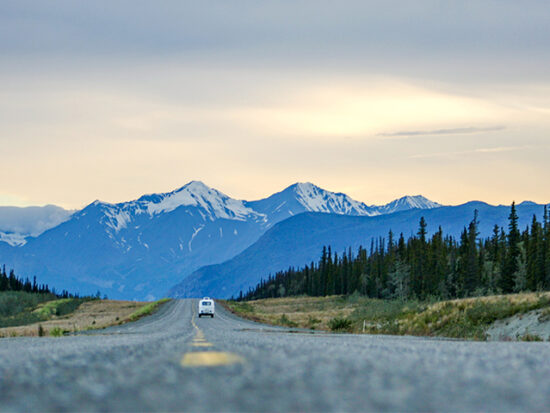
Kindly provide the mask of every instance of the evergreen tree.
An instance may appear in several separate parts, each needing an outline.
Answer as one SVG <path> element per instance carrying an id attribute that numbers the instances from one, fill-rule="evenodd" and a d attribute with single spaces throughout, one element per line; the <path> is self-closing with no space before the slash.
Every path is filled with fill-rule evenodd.
<path id="1" fill-rule="evenodd" d="M 479 267 L 478 251 L 477 247 L 478 227 L 478 211 L 475 209 L 474 218 L 469 225 L 464 241 L 465 245 L 464 248 L 465 252 L 464 259 L 463 287 L 464 295 L 469 296 L 473 293 L 478 285 Z"/>
<path id="2" fill-rule="evenodd" d="M 507 238 L 508 243 L 507 247 L 507 251 L 504 268 L 503 268 L 500 286 L 504 293 L 510 293 L 514 291 L 516 283 L 515 280 L 515 275 L 518 270 L 519 266 L 518 260 L 520 256 L 519 241 L 520 243 L 520 233 L 518 227 L 518 219 L 515 202 L 512 202 L 511 211 L 509 217 L 509 230 Z"/>

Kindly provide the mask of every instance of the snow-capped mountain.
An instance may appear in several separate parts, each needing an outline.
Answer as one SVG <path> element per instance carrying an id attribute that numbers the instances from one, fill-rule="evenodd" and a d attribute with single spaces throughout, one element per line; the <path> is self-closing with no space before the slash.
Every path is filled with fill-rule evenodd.
<path id="1" fill-rule="evenodd" d="M 347 195 L 324 190 L 310 183 L 297 183 L 265 199 L 251 202 L 234 199 L 200 182 L 194 181 L 174 191 L 166 193 L 145 195 L 136 200 L 114 204 L 97 201 L 69 216 L 67 220 L 35 237 L 25 239 L 26 243 L 20 246 L 12 239 L 10 245 L 0 241 L 0 261 L 23 275 L 36 275 L 43 282 L 81 293 L 94 293 L 98 290 L 112 298 L 151 299 L 161 296 L 172 286 L 203 266 L 223 262 L 232 258 L 253 244 L 270 228 L 279 222 L 305 212 L 320 212 L 336 215 L 365 216 L 380 215 L 398 208 L 426 207 L 438 204 L 418 201 L 396 202 L 394 206 L 372 207 L 352 199 Z"/>
<path id="2" fill-rule="evenodd" d="M 48 205 L 41 207 L 18 207 L 0 206 L 0 240 L 13 246 L 21 246 L 26 243 L 28 237 L 36 237 L 45 231 L 56 226 L 69 219 L 73 212 L 53 205 Z"/>
<path id="3" fill-rule="evenodd" d="M 371 207 L 374 212 L 373 216 L 374 215 L 378 215 L 389 214 L 408 210 L 413 209 L 432 209 L 437 208 L 443 206 L 420 195 L 415 196 L 405 196 L 389 203 L 383 206 L 377 207 Z"/>
<path id="4" fill-rule="evenodd" d="M 376 214 L 372 209 L 363 203 L 354 200 L 347 195 L 342 193 L 335 193 L 323 189 L 310 183 L 297 183 L 290 186 L 282 191 L 262 200 L 249 202 L 246 203 L 247 206 L 268 216 L 271 224 L 275 223 L 294 215 L 305 212 L 316 212 L 331 213 L 343 215 L 353 215 L 370 216 Z"/>
<path id="5" fill-rule="evenodd" d="M 102 210 L 104 215 L 100 222 L 117 233 L 126 228 L 133 223 L 144 217 L 152 219 L 163 214 L 171 213 L 179 208 L 184 208 L 191 217 L 194 212 L 204 221 L 212 222 L 219 219 L 242 221 L 265 221 L 265 216 L 245 206 L 243 201 L 233 199 L 217 190 L 210 188 L 200 181 L 192 181 L 181 188 L 168 193 L 145 195 L 135 201 L 116 204 L 112 204 L 96 201 L 92 204 Z"/>
<path id="6" fill-rule="evenodd" d="M 431 209 L 443 206 L 420 195 L 403 197 L 395 200 L 385 205 L 378 206 L 374 205 L 370 206 L 362 202 L 357 201 L 345 194 L 327 191 L 311 183 L 297 183 L 265 199 L 244 203 L 249 207 L 267 216 L 270 226 L 287 218 L 305 212 L 317 212 L 355 216 L 375 216 L 415 209 Z"/>
<path id="7" fill-rule="evenodd" d="M 172 211 L 179 207 L 186 206 L 198 207 L 202 217 L 213 221 L 216 219 L 225 219 L 245 221 L 250 218 L 254 219 L 259 218 L 259 214 L 253 210 L 245 206 L 243 201 L 233 199 L 215 189 L 209 187 L 199 181 L 193 181 L 183 187 L 175 191 L 165 194 L 144 196 L 137 201 L 149 215 L 156 215 Z"/>

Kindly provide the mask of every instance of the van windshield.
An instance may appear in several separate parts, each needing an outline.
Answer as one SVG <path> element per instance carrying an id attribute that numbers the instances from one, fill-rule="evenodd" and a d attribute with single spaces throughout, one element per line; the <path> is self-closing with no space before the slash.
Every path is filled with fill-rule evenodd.
<path id="1" fill-rule="evenodd" d="M 210 304 L 212 303 L 208 301 L 205 301 L 201 302 L 201 305 L 208 306 L 212 305 Z"/>

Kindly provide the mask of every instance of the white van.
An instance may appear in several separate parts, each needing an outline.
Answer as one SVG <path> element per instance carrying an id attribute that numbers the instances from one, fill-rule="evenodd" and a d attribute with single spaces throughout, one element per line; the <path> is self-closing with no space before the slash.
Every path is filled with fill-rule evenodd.
<path id="1" fill-rule="evenodd" d="M 215 309 L 215 305 L 214 300 L 213 300 L 208 297 L 204 297 L 203 299 L 199 301 L 199 305 L 198 314 L 199 318 L 203 316 L 204 315 L 208 315 L 212 318 L 214 317 Z"/>

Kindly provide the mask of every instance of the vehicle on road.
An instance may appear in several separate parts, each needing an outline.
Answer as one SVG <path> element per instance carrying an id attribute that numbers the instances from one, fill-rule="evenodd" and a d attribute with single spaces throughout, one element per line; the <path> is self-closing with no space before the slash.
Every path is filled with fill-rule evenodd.
<path id="1" fill-rule="evenodd" d="M 198 314 L 199 318 L 203 316 L 204 315 L 208 315 L 212 318 L 214 317 L 215 309 L 215 305 L 214 300 L 209 298 L 210 297 L 204 297 L 199 303 L 199 307 Z"/>

